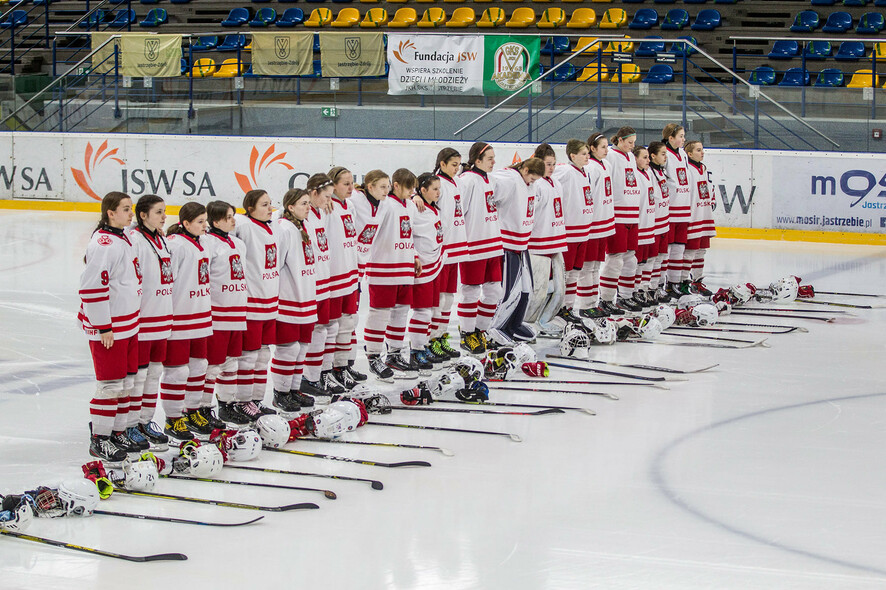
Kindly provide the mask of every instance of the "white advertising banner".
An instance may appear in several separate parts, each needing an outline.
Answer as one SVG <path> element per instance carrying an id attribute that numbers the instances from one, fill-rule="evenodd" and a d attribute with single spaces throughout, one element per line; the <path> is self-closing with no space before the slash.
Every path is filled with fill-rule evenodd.
<path id="1" fill-rule="evenodd" d="M 388 94 L 395 95 L 411 94 L 432 95 L 483 95 L 484 43 L 482 36 L 454 36 L 431 34 L 414 35 L 402 34 L 388 34 L 387 60 L 389 64 Z"/>

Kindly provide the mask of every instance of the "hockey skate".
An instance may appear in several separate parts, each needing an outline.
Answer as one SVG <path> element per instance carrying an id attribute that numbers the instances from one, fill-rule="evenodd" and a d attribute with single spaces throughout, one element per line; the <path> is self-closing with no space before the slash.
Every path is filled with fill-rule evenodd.
<path id="1" fill-rule="evenodd" d="M 128 455 L 126 451 L 116 446 L 108 436 L 91 435 L 89 451 L 90 455 L 106 462 L 113 463 L 121 463 L 127 459 Z"/>
<path id="2" fill-rule="evenodd" d="M 317 381 L 311 381 L 304 377 L 302 379 L 299 389 L 301 393 L 315 397 L 320 396 L 325 396 L 329 397 L 331 394 L 326 391 L 323 387 L 322 373 L 321 375 L 321 379 Z"/>
<path id="3" fill-rule="evenodd" d="M 320 382 L 322 389 L 326 392 L 325 395 L 340 395 L 346 392 L 345 386 L 337 380 L 332 370 L 330 370 L 321 372 Z"/>
<path id="4" fill-rule="evenodd" d="M 418 369 L 410 364 L 405 362 L 404 362 L 399 353 L 389 353 L 385 359 L 385 364 L 393 373 L 393 379 L 409 379 L 416 378 L 418 374 Z"/>
<path id="5" fill-rule="evenodd" d="M 468 333 L 464 332 L 461 332 L 461 340 L 460 347 L 472 355 L 480 355 L 486 352 L 486 348 L 477 330 Z"/>
<path id="6" fill-rule="evenodd" d="M 384 382 L 392 383 L 394 379 L 394 371 L 387 366 L 380 354 L 368 354 L 367 359 L 369 363 L 369 369 L 378 379 Z"/>
<path id="7" fill-rule="evenodd" d="M 290 392 L 286 391 L 279 391 L 275 389 L 273 397 L 273 404 L 281 413 L 294 413 L 300 411 L 301 407 L 297 401 L 291 397 Z"/>
<path id="8" fill-rule="evenodd" d="M 428 361 L 433 365 L 440 365 L 446 363 L 450 360 L 449 356 L 445 354 L 436 354 L 429 343 L 422 351 Z"/>
<path id="9" fill-rule="evenodd" d="M 177 418 L 171 418 L 167 417 L 164 432 L 173 442 L 179 443 L 188 441 L 193 439 L 195 437 L 188 428 L 187 421 L 183 415 Z"/>
<path id="10" fill-rule="evenodd" d="M 580 325 L 581 323 L 581 319 L 575 315 L 570 309 L 564 306 L 557 313 L 555 317 L 560 318 L 569 324 Z"/>
<path id="11" fill-rule="evenodd" d="M 631 312 L 642 312 L 643 307 L 632 299 L 634 298 L 625 298 L 619 297 L 616 301 L 616 306 L 623 310 Z"/>
<path id="12" fill-rule="evenodd" d="M 598 306 L 594 308 L 583 309 L 579 311 L 579 317 L 583 318 L 594 319 L 605 317 L 608 315 L 601 307 Z"/>
<path id="13" fill-rule="evenodd" d="M 241 426 L 248 425 L 251 421 L 250 417 L 243 412 L 241 408 L 241 404 L 233 402 L 220 402 L 218 415 L 221 421 L 225 422 L 227 426 L 232 426 L 236 429 Z"/>
<path id="14" fill-rule="evenodd" d="M 692 292 L 705 297 L 711 297 L 713 294 L 706 286 L 703 282 L 703 277 L 695 280 L 690 283 Z"/>
<path id="15" fill-rule="evenodd" d="M 358 371 L 354 368 L 355 360 L 349 360 L 348 364 L 345 368 L 350 375 L 352 379 L 358 382 L 362 382 L 367 380 L 367 375 L 362 373 Z"/>
<path id="16" fill-rule="evenodd" d="M 168 449 L 168 445 L 169 439 L 157 426 L 153 421 L 146 423 L 140 423 L 137 427 L 142 434 L 149 442 L 153 450 L 164 451 Z"/>
<path id="17" fill-rule="evenodd" d="M 226 428 L 227 426 L 225 423 L 215 416 L 211 407 L 212 406 L 205 406 L 198 409 L 198 411 L 207 421 L 210 428 L 214 430 L 221 430 Z"/>
<path id="18" fill-rule="evenodd" d="M 352 377 L 350 372 L 347 367 L 334 367 L 332 371 L 337 382 L 339 382 L 345 389 L 349 391 L 359 383 Z"/>
<path id="19" fill-rule="evenodd" d="M 624 315 L 624 310 L 617 307 L 614 302 L 605 300 L 601 300 L 599 308 L 604 311 L 608 316 L 619 316 Z"/>
<path id="20" fill-rule="evenodd" d="M 451 358 L 454 359 L 458 358 L 462 355 L 459 351 L 452 347 L 449 341 L 450 334 L 446 332 L 436 340 L 438 341 L 440 350 Z"/>
<path id="21" fill-rule="evenodd" d="M 409 364 L 411 368 L 417 371 L 420 376 L 427 376 L 431 375 L 431 370 L 433 369 L 433 365 L 423 350 L 419 350 L 411 349 L 409 356 Z"/>
<path id="22" fill-rule="evenodd" d="M 187 428 L 194 436 L 200 440 L 207 440 L 213 429 L 211 428 L 207 419 L 201 414 L 199 410 L 195 409 L 187 412 L 185 417 Z"/>
<path id="23" fill-rule="evenodd" d="M 136 426 L 126 428 L 125 433 L 126 437 L 141 451 L 148 451 L 150 448 L 150 444 L 147 439 Z"/>

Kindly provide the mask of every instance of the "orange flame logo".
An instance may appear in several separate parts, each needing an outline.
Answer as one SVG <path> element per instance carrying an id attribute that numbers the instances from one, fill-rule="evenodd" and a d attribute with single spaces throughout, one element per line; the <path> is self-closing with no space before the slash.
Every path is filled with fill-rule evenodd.
<path id="1" fill-rule="evenodd" d="M 255 189 L 256 185 L 258 184 L 257 179 L 268 167 L 275 164 L 280 165 L 289 170 L 294 170 L 293 166 L 282 160 L 286 156 L 286 152 L 281 152 L 275 155 L 275 144 L 272 144 L 260 158 L 258 149 L 253 145 L 250 157 L 250 171 L 249 176 L 236 172 L 233 173 L 239 185 L 244 192 L 248 192 Z"/>
<path id="2" fill-rule="evenodd" d="M 393 53 L 396 58 L 404 64 L 408 63 L 406 59 L 404 59 L 403 55 L 407 49 L 416 47 L 411 41 L 402 41 L 398 44 L 398 48 L 393 50 Z"/>
<path id="3" fill-rule="evenodd" d="M 95 152 L 90 142 L 88 141 L 84 156 L 84 171 L 72 168 L 70 169 L 77 185 L 89 196 L 97 201 L 101 201 L 102 197 L 95 192 L 91 185 L 93 178 L 93 173 L 100 164 L 109 158 L 113 161 L 125 167 L 125 162 L 115 155 L 119 152 L 119 148 L 108 150 L 108 142 L 106 139 Z"/>
<path id="4" fill-rule="evenodd" d="M 512 165 L 522 162 L 522 160 L 516 151 L 515 150 L 514 155 L 512 161 Z"/>

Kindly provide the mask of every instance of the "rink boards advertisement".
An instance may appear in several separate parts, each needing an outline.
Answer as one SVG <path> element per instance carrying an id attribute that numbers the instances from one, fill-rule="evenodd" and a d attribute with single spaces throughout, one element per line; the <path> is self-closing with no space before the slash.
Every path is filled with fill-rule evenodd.
<path id="1" fill-rule="evenodd" d="M 303 188 L 309 175 L 339 165 L 352 169 L 358 182 L 369 169 L 379 168 L 389 173 L 402 166 L 418 174 L 431 169 L 437 152 L 447 144 L 466 155 L 471 142 L 291 138 L 274 138 L 92 134 L 5 133 L 0 138 L 0 198 L 96 203 L 109 191 L 123 191 L 136 198 L 144 194 L 158 194 L 171 205 L 220 199 L 238 204 L 245 192 L 257 188 L 267 190 L 278 206 L 287 188 Z M 772 228 L 877 233 L 886 231 L 886 156 L 822 153 L 708 149 L 705 158 L 717 204 L 715 216 L 718 227 Z M 494 143 L 497 168 L 531 156 L 534 144 Z M 560 163 L 566 161 L 563 145 L 554 145 Z"/>

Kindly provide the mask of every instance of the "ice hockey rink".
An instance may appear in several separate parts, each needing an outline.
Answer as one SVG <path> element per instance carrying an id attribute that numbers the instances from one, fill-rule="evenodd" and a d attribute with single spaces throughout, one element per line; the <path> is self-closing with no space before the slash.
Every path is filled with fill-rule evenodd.
<path id="1" fill-rule="evenodd" d="M 0 589 L 84 589 L 110 585 L 134 588 L 201 588 L 447 589 L 849 589 L 886 588 L 886 369 L 883 362 L 886 311 L 796 304 L 797 311 L 835 321 L 732 316 L 729 321 L 800 326 L 809 331 L 780 334 L 709 333 L 744 340 L 764 339 L 771 346 L 742 349 L 623 343 L 591 350 L 595 359 L 690 369 L 720 365 L 664 386 L 579 386 L 579 390 L 615 393 L 619 400 L 592 395 L 495 391 L 491 401 L 578 406 L 596 411 L 533 416 L 501 416 L 397 411 L 378 420 L 506 432 L 522 438 L 363 426 L 351 439 L 439 446 L 454 453 L 299 441 L 286 447 L 382 462 L 425 460 L 433 467 L 381 468 L 264 451 L 252 465 L 379 480 L 383 491 L 362 482 L 222 469 L 222 478 L 333 490 L 339 498 L 328 500 L 321 493 L 161 480 L 156 491 L 265 505 L 315 502 L 320 510 L 262 512 L 118 495 L 101 503 L 105 510 L 229 522 L 265 516 L 253 525 L 227 528 L 151 522 L 108 516 L 35 520 L 27 533 L 129 555 L 182 552 L 190 559 L 180 562 L 130 563 L 0 536 Z M 88 401 L 94 390 L 87 342 L 76 324 L 77 288 L 83 253 L 97 214 L 0 210 L 0 493 L 14 493 L 80 476 L 87 454 Z M 721 287 L 748 281 L 761 285 L 793 273 L 820 290 L 886 294 L 886 251 L 883 247 L 719 239 L 708 254 L 708 286 Z M 550 379 L 615 380 L 619 378 L 554 368 Z M 876 305 L 886 300 L 828 297 L 829 301 Z M 602 369 L 652 377 L 664 374 L 595 365 Z M 554 352 L 554 341 L 542 341 L 539 352 Z"/>

